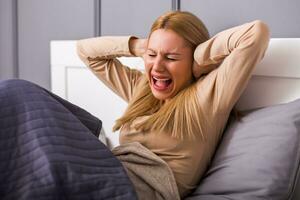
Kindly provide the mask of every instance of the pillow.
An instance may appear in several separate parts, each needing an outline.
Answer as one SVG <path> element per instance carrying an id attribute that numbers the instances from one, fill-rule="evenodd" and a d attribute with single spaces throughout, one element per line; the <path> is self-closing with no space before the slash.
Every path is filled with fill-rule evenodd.
<path id="1" fill-rule="evenodd" d="M 294 193 L 299 173 L 300 143 L 300 99 L 289 103 L 276 105 L 247 112 L 240 122 L 231 118 L 225 131 L 222 139 L 210 166 L 196 190 L 186 199 L 191 200 L 223 200 L 227 199 L 248 200 L 268 199 L 273 200 L 291 199 Z"/>

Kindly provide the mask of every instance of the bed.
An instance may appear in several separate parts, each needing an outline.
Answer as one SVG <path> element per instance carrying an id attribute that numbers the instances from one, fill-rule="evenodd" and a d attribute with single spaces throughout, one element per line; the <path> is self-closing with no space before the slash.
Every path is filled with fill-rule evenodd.
<path id="1" fill-rule="evenodd" d="M 216 153 L 208 170 L 195 191 L 185 199 L 194 200 L 256 199 L 300 199 L 300 193 L 299 173 L 300 147 L 300 38 L 272 38 L 263 60 L 256 68 L 250 81 L 245 91 L 235 107 L 244 113 L 241 122 L 231 118 Z M 118 145 L 118 139 L 117 134 L 111 134 L 110 130 L 115 118 L 121 114 L 126 105 L 99 82 L 77 57 L 75 50 L 75 41 L 51 41 L 51 78 L 52 92 L 84 108 L 96 116 L 102 119 L 105 133 L 100 134 L 111 148 Z M 123 63 L 141 70 L 143 63 L 140 58 L 120 58 Z M 115 108 L 114 111 L 108 108 Z"/>
<path id="2" fill-rule="evenodd" d="M 272 38 L 264 58 L 257 66 L 251 79 L 246 89 L 236 105 L 238 110 L 243 111 L 244 115 L 241 121 L 231 118 L 228 123 L 222 139 L 219 145 L 212 162 L 209 168 L 195 192 L 187 199 L 194 200 L 199 199 L 203 200 L 210 199 L 222 200 L 229 199 L 300 199 L 299 167 L 300 151 L 300 56 L 300 38 Z"/>

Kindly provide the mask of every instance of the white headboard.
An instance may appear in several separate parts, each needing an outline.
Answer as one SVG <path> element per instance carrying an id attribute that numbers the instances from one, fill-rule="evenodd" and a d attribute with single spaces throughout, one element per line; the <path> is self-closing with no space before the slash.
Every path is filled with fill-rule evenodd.
<path id="1" fill-rule="evenodd" d="M 101 119 L 111 147 L 118 146 L 118 134 L 110 132 L 114 121 L 121 116 L 126 107 L 126 103 L 118 97 L 111 91 L 93 75 L 79 58 L 76 53 L 76 41 L 51 41 L 51 90 L 60 96 L 85 109 Z M 278 38 L 272 38 L 263 60 L 258 64 L 250 81 L 245 91 L 238 102 L 237 107 L 240 110 L 244 110 L 282 103 L 288 102 L 300 97 L 300 38 L 292 38 L 286 39 Z M 143 69 L 143 61 L 141 58 L 123 57 L 119 59 L 127 66 L 133 66 L 138 69 Z"/>
<path id="2" fill-rule="evenodd" d="M 272 38 L 270 41 L 269 46 L 262 61 L 258 64 L 246 89 L 238 102 L 237 107 L 239 110 L 243 110 L 267 106 L 276 104 L 289 102 L 298 98 L 300 98 L 300 38 Z"/>

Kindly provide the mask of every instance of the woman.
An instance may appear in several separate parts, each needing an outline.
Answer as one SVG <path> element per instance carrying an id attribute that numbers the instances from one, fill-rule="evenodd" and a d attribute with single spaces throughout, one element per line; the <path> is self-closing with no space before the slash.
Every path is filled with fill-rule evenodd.
<path id="1" fill-rule="evenodd" d="M 160 16 L 153 24 L 148 39 L 140 39 L 131 36 L 127 37 L 103 37 L 86 39 L 78 42 L 78 53 L 80 57 L 90 68 L 98 78 L 128 103 L 127 109 L 121 118 L 117 120 L 113 130 L 120 130 L 120 145 L 137 142 L 163 160 L 171 170 L 175 178 L 180 197 L 184 197 L 195 188 L 208 165 L 215 150 L 230 113 L 245 87 L 255 66 L 263 57 L 269 41 L 269 32 L 267 26 L 262 22 L 258 20 L 225 30 L 210 38 L 207 30 L 203 23 L 195 16 L 189 12 L 173 11 Z M 143 57 L 145 64 L 145 73 L 126 67 L 115 58 L 121 56 L 138 56 Z M 137 188 L 137 194 L 141 196 Z"/>

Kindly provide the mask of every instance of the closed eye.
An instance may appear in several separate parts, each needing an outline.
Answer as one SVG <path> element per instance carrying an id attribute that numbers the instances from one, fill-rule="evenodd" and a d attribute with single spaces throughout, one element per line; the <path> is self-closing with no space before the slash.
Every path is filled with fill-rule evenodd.
<path id="1" fill-rule="evenodd" d="M 169 60 L 172 61 L 176 61 L 178 59 L 171 57 L 165 57 Z"/>

